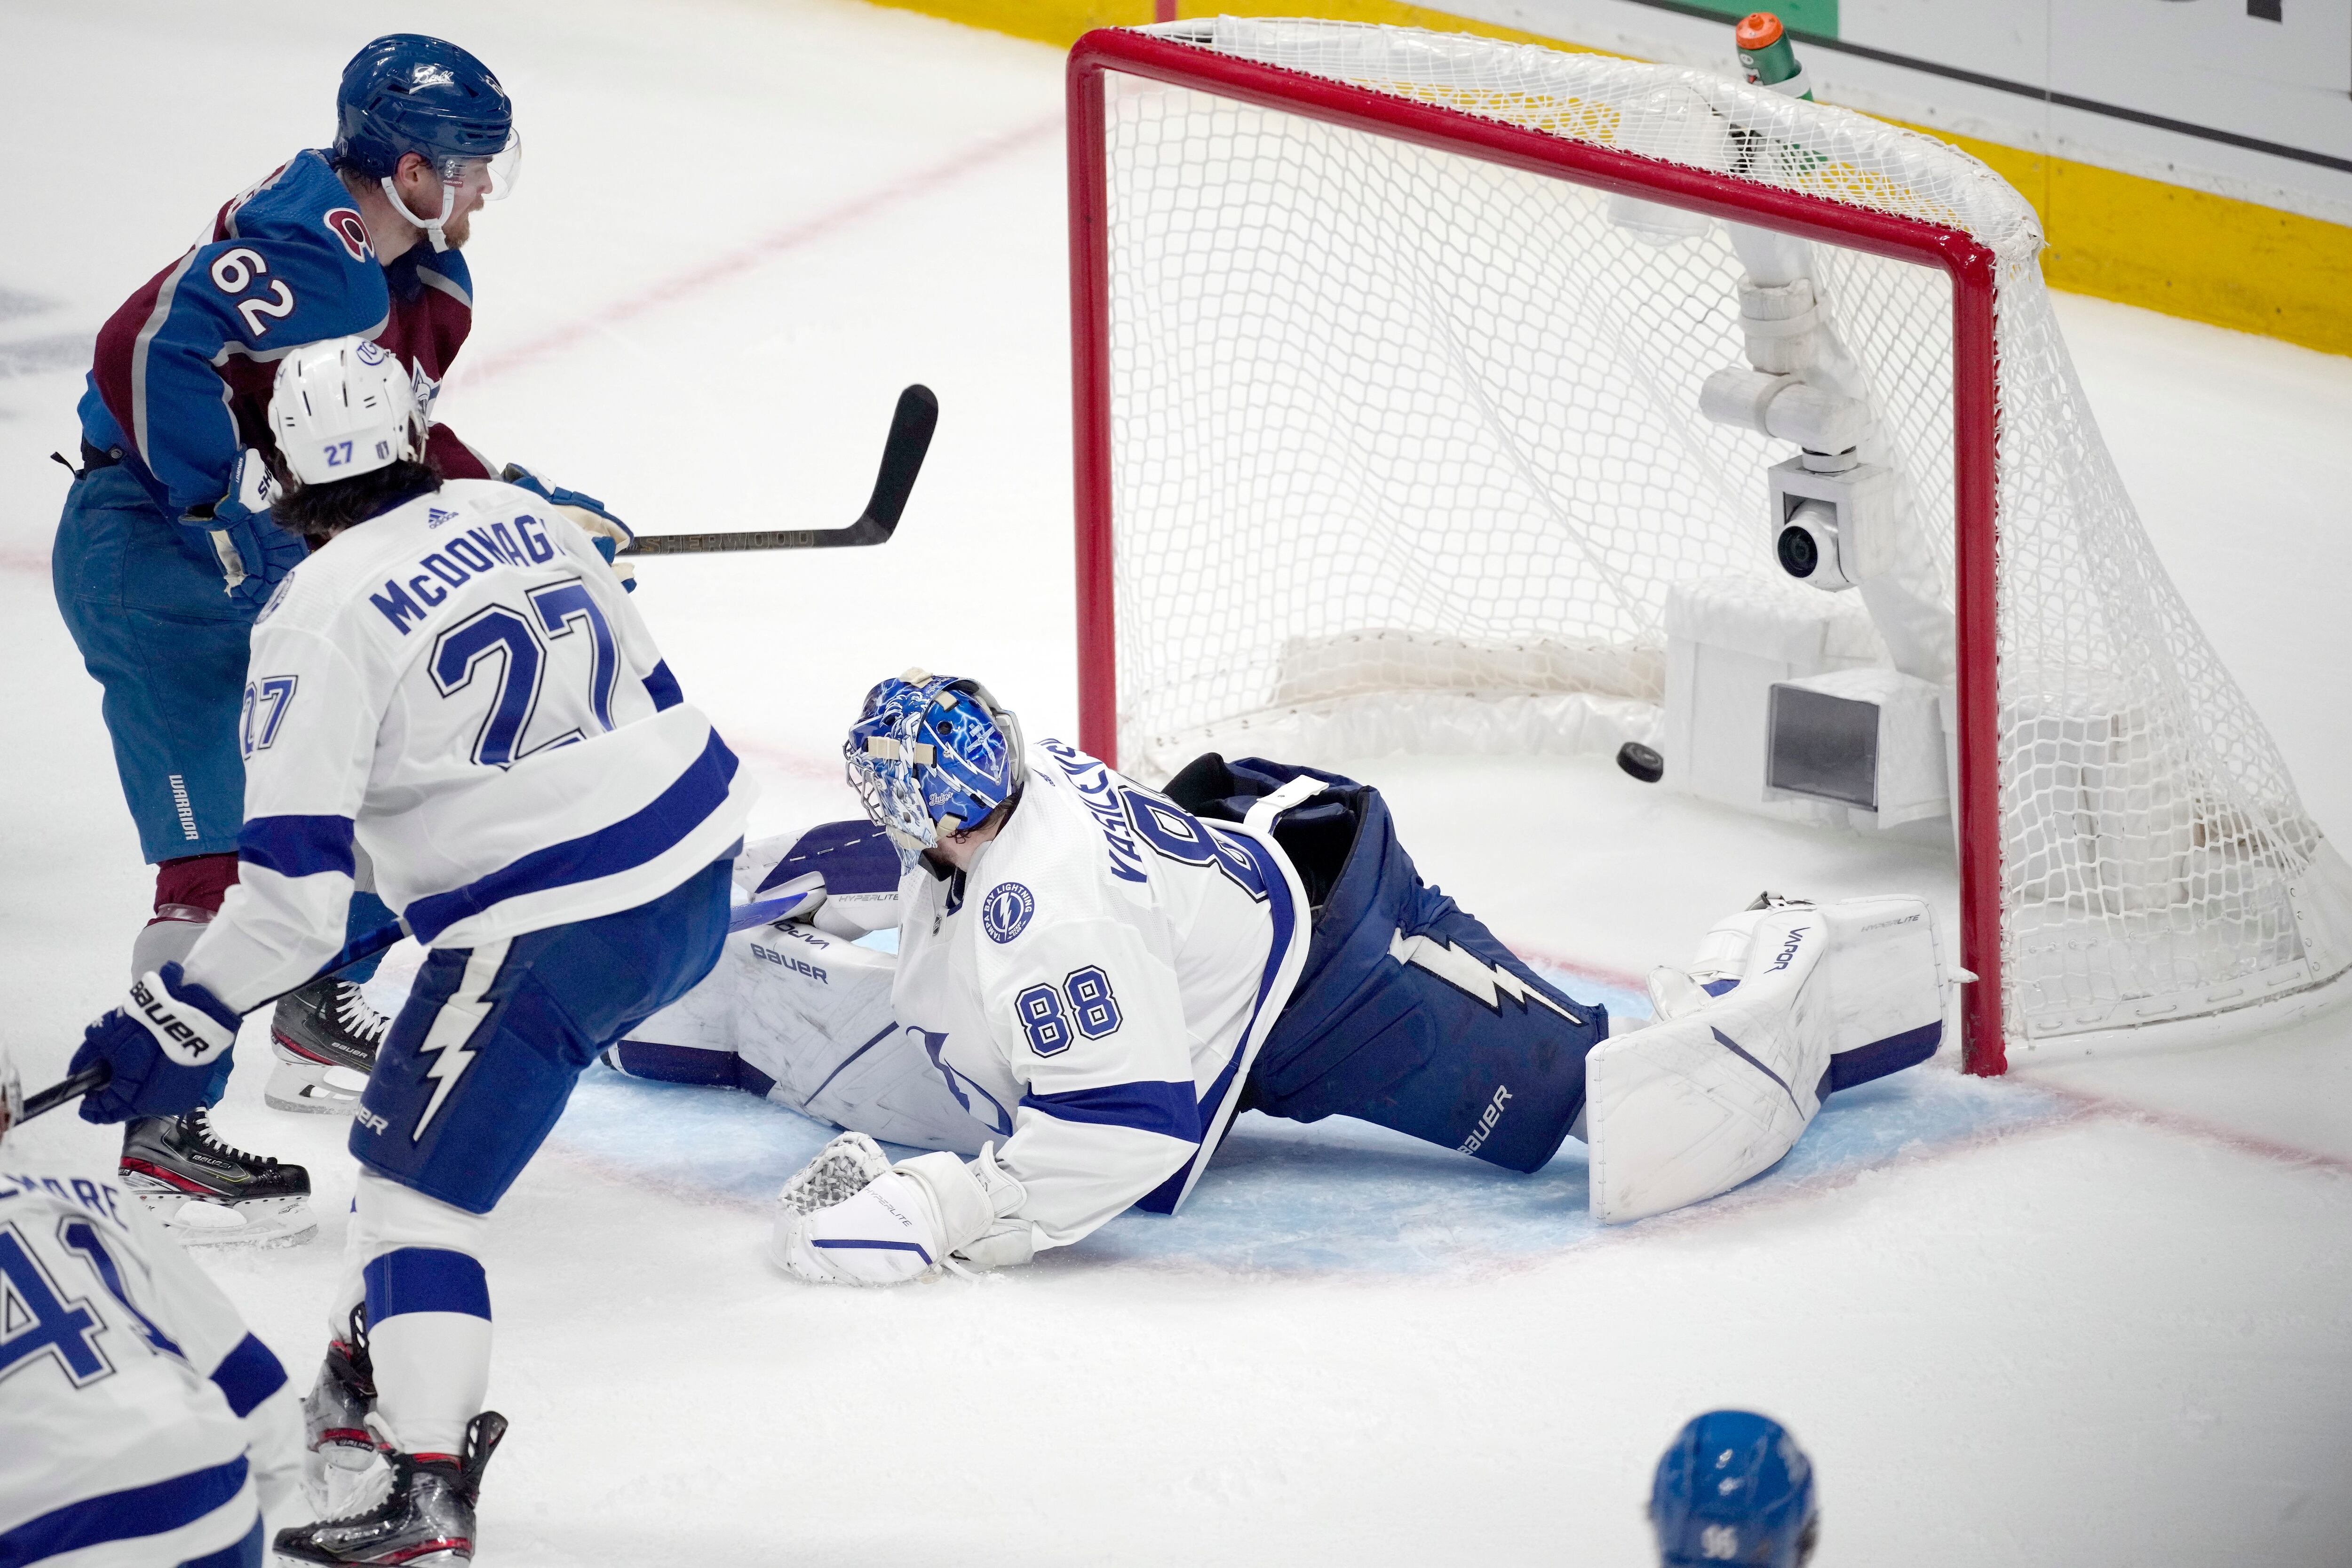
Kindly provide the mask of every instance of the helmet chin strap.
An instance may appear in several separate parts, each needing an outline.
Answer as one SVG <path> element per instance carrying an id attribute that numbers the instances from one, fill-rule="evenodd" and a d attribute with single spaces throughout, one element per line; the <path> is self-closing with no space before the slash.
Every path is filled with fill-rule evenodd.
<path id="1" fill-rule="evenodd" d="M 444 226 L 453 215 L 457 193 L 454 186 L 443 180 L 444 201 L 438 217 L 429 219 L 419 216 L 407 208 L 390 176 L 381 177 L 379 183 L 385 195 L 400 216 L 425 232 L 436 254 L 445 252 L 449 248 L 444 232 Z"/>

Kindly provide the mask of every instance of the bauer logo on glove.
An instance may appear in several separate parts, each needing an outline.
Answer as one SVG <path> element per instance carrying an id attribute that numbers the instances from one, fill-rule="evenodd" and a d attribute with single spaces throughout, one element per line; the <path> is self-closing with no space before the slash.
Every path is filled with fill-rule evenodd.
<path id="1" fill-rule="evenodd" d="M 138 1116 L 176 1115 L 202 1102 L 226 1076 L 227 1057 L 235 1038 L 239 1017 L 203 987 L 187 981 L 174 962 L 135 980 L 123 1002 L 89 1026 L 69 1068 L 76 1074 L 102 1063 L 110 1069 L 107 1081 L 83 1097 L 79 1114 L 93 1122 L 114 1122 Z"/>
<path id="2" fill-rule="evenodd" d="M 169 1004 L 143 978 L 133 983 L 129 995 L 131 1008 L 140 1014 L 164 1053 L 190 1066 L 203 1062 L 209 1054 L 226 1046 L 217 1025 L 200 1029 Z"/>

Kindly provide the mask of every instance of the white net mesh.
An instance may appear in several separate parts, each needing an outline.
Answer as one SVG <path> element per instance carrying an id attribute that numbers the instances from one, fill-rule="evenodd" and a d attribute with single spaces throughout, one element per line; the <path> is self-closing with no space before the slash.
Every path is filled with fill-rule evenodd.
<path id="1" fill-rule="evenodd" d="M 1359 756 L 1386 749 L 1594 750 L 1655 734 L 1664 686 L 1666 595 L 1675 584 L 1742 573 L 1774 580 L 1762 477 L 1792 447 L 1699 416 L 1699 384 L 1742 359 L 1738 257 L 1727 226 L 1635 208 L 1573 183 L 1183 88 L 1114 74 L 1105 102 L 1118 748 L 1129 771 L 1161 776 L 1202 749 L 1245 750 L 1275 732 L 1296 752 Z M 2204 1014 L 2310 986 L 2346 968 L 2340 865 L 2303 812 L 2279 757 L 2157 563 L 2086 409 L 2040 277 L 2035 215 L 1998 175 L 1949 146 L 1875 121 L 1697 72 L 1403 28 L 1227 18 L 1155 30 L 1198 47 L 1968 231 L 1999 257 L 1998 573 L 2005 1009 L 2008 1032 L 2029 1037 Z M 1816 245 L 1811 277 L 1877 421 L 1870 457 L 1900 475 L 1905 587 L 1948 613 L 1955 552 L 1953 300 L 1940 270 Z"/>

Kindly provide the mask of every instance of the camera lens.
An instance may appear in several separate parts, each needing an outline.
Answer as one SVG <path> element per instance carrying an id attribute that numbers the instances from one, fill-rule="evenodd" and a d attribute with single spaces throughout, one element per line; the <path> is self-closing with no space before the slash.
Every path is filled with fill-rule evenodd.
<path id="1" fill-rule="evenodd" d="M 1820 563 L 1820 549 L 1811 531 L 1794 524 L 1784 528 L 1778 540 L 1777 552 L 1780 563 L 1791 576 L 1804 578 L 1811 575 Z"/>

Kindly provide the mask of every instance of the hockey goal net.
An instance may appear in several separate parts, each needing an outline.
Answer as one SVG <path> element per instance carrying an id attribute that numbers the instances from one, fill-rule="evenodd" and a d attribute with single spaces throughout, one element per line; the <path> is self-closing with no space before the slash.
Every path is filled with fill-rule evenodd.
<path id="1" fill-rule="evenodd" d="M 1206 748 L 1325 761 L 1401 750 L 1613 751 L 1623 739 L 1660 740 L 1676 585 L 1745 575 L 1764 594 L 1811 594 L 1782 577 L 1765 521 L 1765 471 L 1795 446 L 1701 414 L 1701 384 L 1744 355 L 1742 289 L 1759 245 L 1804 240 L 1815 307 L 1873 423 L 1864 451 L 1892 475 L 1902 547 L 1884 568 L 1914 614 L 1907 658 L 1871 649 L 1942 689 L 1959 863 L 1968 1065 L 2001 1071 L 2005 1044 L 2153 1027 L 2315 994 L 2352 963 L 2352 879 L 2303 809 L 2278 752 L 2158 565 L 2087 410 L 2039 272 L 2040 231 L 2031 205 L 1982 164 L 1930 137 L 1707 73 L 1417 30 L 1328 22 L 1223 18 L 1090 34 L 1072 51 L 1069 89 L 1083 743 L 1141 777 L 1160 778 Z"/>

